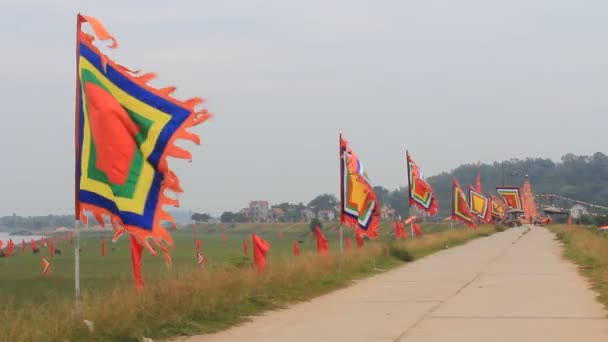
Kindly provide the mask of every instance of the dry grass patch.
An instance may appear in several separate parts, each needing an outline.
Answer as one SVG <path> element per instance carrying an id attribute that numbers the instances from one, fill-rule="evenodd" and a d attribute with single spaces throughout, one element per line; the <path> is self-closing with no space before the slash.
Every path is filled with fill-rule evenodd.
<path id="1" fill-rule="evenodd" d="M 575 263 L 580 266 L 581 273 L 591 281 L 592 287 L 598 294 L 598 299 L 608 310 L 608 234 L 599 231 L 581 226 L 561 225 L 555 225 L 548 228 L 556 234 L 558 238 L 564 245 L 564 255 Z"/>

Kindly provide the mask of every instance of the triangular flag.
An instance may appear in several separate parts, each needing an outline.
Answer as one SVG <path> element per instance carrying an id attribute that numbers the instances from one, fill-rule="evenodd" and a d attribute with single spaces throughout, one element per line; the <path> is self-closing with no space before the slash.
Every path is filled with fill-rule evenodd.
<path id="1" fill-rule="evenodd" d="M 295 240 L 293 242 L 293 250 L 294 256 L 298 256 L 300 255 L 300 251 L 298 242 L 299 241 Z"/>
<path id="2" fill-rule="evenodd" d="M 26 243 L 24 239 L 22 239 L 22 244 L 21 248 L 22 252 L 25 252 L 26 250 Z"/>

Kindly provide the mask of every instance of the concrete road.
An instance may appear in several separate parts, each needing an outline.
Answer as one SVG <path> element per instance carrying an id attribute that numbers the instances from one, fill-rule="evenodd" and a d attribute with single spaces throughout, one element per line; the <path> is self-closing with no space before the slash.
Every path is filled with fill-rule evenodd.
<path id="1" fill-rule="evenodd" d="M 470 242 L 466 245 L 442 251 L 410 264 L 358 282 L 349 287 L 289 308 L 254 317 L 252 321 L 220 333 L 179 339 L 183 342 L 222 341 L 397 341 L 425 342 L 446 341 L 499 341 L 608 342 L 608 314 L 596 300 L 586 281 L 578 274 L 575 266 L 562 259 L 560 246 L 552 234 L 543 228 L 534 227 L 526 234 L 528 227 L 521 227 Z"/>

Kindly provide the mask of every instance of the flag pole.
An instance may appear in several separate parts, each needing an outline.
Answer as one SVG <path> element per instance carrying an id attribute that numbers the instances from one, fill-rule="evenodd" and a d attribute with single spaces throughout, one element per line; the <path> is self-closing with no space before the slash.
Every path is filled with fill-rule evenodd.
<path id="1" fill-rule="evenodd" d="M 411 172 L 410 160 L 409 156 L 409 152 L 406 148 L 406 163 L 407 169 L 408 191 L 408 202 L 410 218 L 412 217 L 412 207 L 411 203 L 412 195 Z M 410 236 L 414 239 L 413 219 L 410 223 Z"/>
<path id="2" fill-rule="evenodd" d="M 74 316 L 75 320 L 80 320 L 80 252 L 80 243 L 79 220 L 75 220 L 75 234 L 76 240 L 74 248 L 75 264 L 75 297 Z"/>
<path id="3" fill-rule="evenodd" d="M 340 241 L 340 255 L 344 254 L 343 253 L 343 228 L 341 224 L 340 225 L 339 235 Z"/>
<path id="4" fill-rule="evenodd" d="M 81 92 L 79 70 L 80 46 L 80 35 L 83 19 L 81 15 L 77 13 L 76 42 L 76 80 L 75 103 L 75 161 L 75 187 L 74 191 L 75 205 L 75 221 L 74 228 L 76 237 L 76 241 L 74 249 L 75 263 L 75 297 L 74 316 L 75 320 L 80 320 L 80 315 L 80 242 L 79 223 L 81 211 L 79 203 L 79 187 L 80 181 L 79 177 L 80 151 L 79 128 L 80 90 Z"/>
<path id="5" fill-rule="evenodd" d="M 339 220 L 340 232 L 340 255 L 344 254 L 343 253 L 343 227 L 342 222 L 343 224 L 344 204 L 345 199 L 344 196 L 344 178 L 343 180 L 345 170 L 344 169 L 345 165 L 344 164 L 344 157 L 342 147 L 342 135 L 343 134 L 339 133 L 339 168 L 340 176 L 339 174 L 340 186 L 340 216 Z"/>

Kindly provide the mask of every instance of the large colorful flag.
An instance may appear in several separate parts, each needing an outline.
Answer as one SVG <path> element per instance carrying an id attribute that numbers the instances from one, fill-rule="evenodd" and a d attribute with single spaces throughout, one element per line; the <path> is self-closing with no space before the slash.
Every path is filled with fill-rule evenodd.
<path id="1" fill-rule="evenodd" d="M 506 212 L 506 205 L 502 200 L 502 199 L 496 196 L 492 195 L 491 196 L 491 212 L 492 216 L 499 218 L 503 218 L 505 216 Z"/>
<path id="2" fill-rule="evenodd" d="M 371 238 L 377 238 L 378 234 L 380 215 L 380 205 L 374 192 L 366 172 L 361 162 L 350 148 L 346 140 L 340 134 L 340 146 L 341 210 L 340 220 L 342 225 L 356 227 L 356 234 L 364 234 Z"/>
<path id="3" fill-rule="evenodd" d="M 435 215 L 438 209 L 438 205 L 433 191 L 431 187 L 423 178 L 420 169 L 414 161 L 408 151 L 406 151 L 407 166 L 408 172 L 409 203 L 428 213 L 432 216 Z"/>
<path id="4" fill-rule="evenodd" d="M 471 213 L 467 204 L 465 194 L 456 180 L 457 179 L 453 179 L 452 204 L 452 219 L 459 221 L 471 227 L 475 227 L 475 220 L 473 214 Z"/>
<path id="5" fill-rule="evenodd" d="M 517 187 L 497 187 L 496 190 L 499 195 L 503 198 L 504 202 L 508 205 L 509 209 L 523 210 L 523 208 L 520 193 L 520 189 Z"/>
<path id="6" fill-rule="evenodd" d="M 145 247 L 152 254 L 156 254 L 149 241 L 153 241 L 166 254 L 173 245 L 171 236 L 160 222 L 168 222 L 175 226 L 175 220 L 162 208 L 167 205 L 179 206 L 179 201 L 168 196 L 167 191 L 178 193 L 183 191 L 178 178 L 168 165 L 168 157 L 191 159 L 191 153 L 176 145 L 176 141 L 183 139 L 199 144 L 199 136 L 187 130 L 205 121 L 211 116 L 206 110 L 197 111 L 196 107 L 203 102 L 201 98 L 194 98 L 184 101 L 171 97 L 175 87 L 158 89 L 146 84 L 156 76 L 152 73 L 141 74 L 128 69 L 110 59 L 93 44 L 95 40 L 111 41 L 109 48 L 117 48 L 116 41 L 96 18 L 78 15 L 77 21 L 76 149 L 76 214 L 77 220 L 85 210 L 91 212 L 102 226 L 108 216 L 115 232 L 114 241 L 125 231 L 137 239 L 136 243 Z M 89 24 L 91 35 L 81 29 L 85 22 Z"/>
<path id="7" fill-rule="evenodd" d="M 470 186 L 469 187 L 469 198 L 470 212 L 475 215 L 476 215 L 480 218 L 485 222 L 489 223 L 491 220 L 491 210 L 490 199 L 486 197 L 481 193 L 477 191 Z"/>

